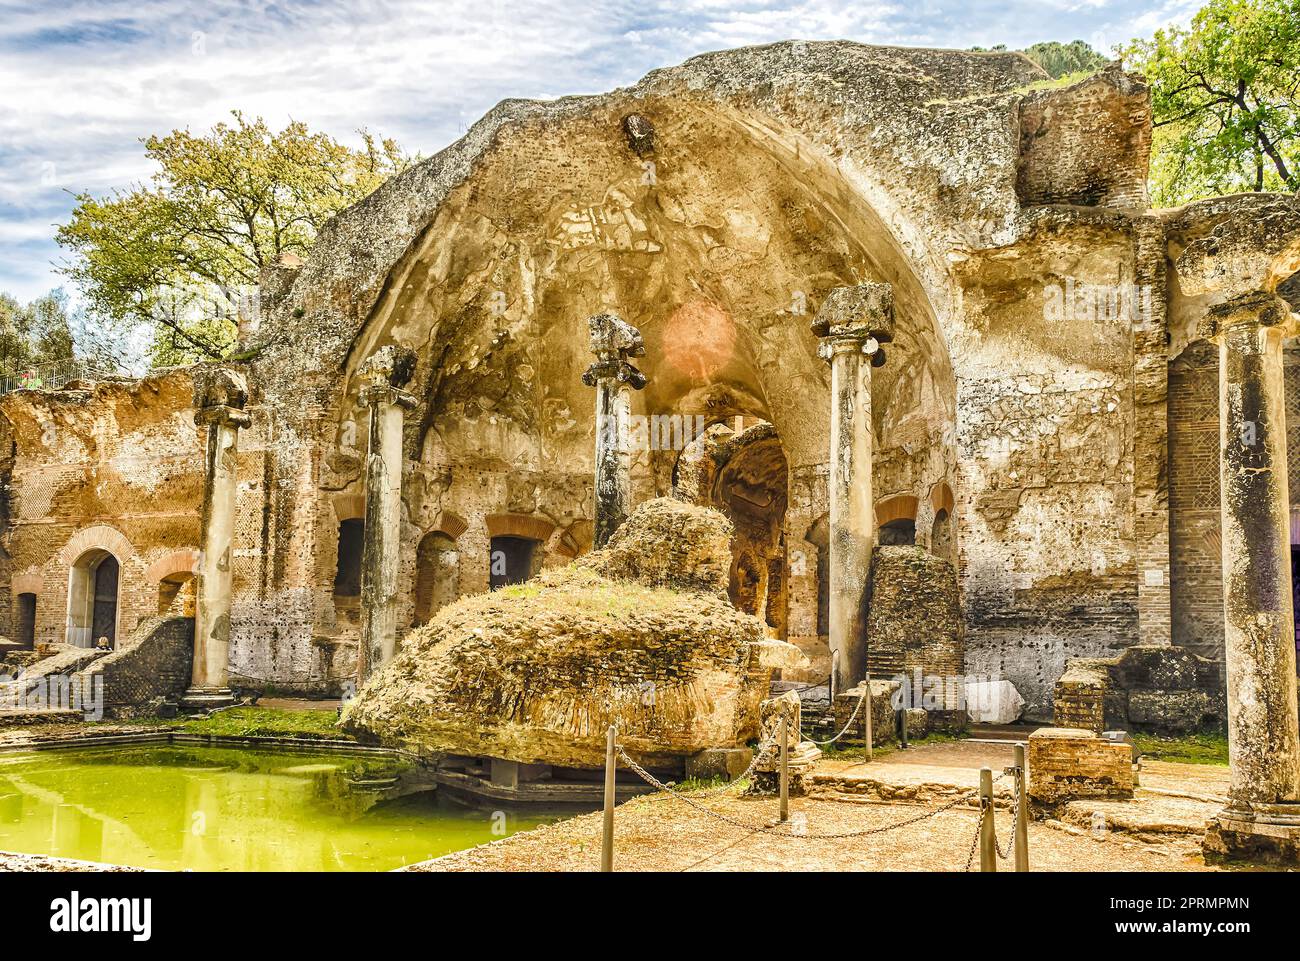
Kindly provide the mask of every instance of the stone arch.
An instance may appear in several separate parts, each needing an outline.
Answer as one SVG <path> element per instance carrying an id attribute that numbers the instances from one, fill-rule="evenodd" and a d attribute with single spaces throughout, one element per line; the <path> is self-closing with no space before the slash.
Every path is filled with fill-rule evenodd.
<path id="1" fill-rule="evenodd" d="M 932 486 L 930 497 L 932 516 L 929 534 L 929 549 L 935 556 L 954 561 L 955 546 L 953 513 L 955 506 L 955 500 L 951 488 L 945 480 Z"/>
<path id="2" fill-rule="evenodd" d="M 489 537 L 514 537 L 528 539 L 545 543 L 557 527 L 553 522 L 543 517 L 513 513 L 487 514 L 485 522 Z"/>
<path id="3" fill-rule="evenodd" d="M 914 545 L 916 541 L 916 522 L 920 499 L 912 495 L 901 494 L 891 496 L 877 502 L 875 509 L 877 528 L 877 541 L 882 545 Z"/>
<path id="4" fill-rule="evenodd" d="M 97 525 L 80 531 L 73 535 L 59 553 L 58 558 L 60 566 L 72 566 L 85 553 L 93 549 L 99 549 L 111 554 L 121 563 L 134 558 L 136 553 L 134 548 L 124 534 L 116 528 L 106 525 Z"/>
<path id="5" fill-rule="evenodd" d="M 194 592 L 195 578 L 199 563 L 199 552 L 191 547 L 174 551 L 156 560 L 145 570 L 146 581 L 158 586 L 157 611 L 159 615 L 194 616 Z"/>
<path id="6" fill-rule="evenodd" d="M 453 541 L 458 540 L 468 528 L 468 523 L 460 514 L 447 510 L 441 510 L 433 525 L 426 534 L 437 532 L 444 534 Z"/>
<path id="7" fill-rule="evenodd" d="M 557 526 L 547 518 L 517 513 L 490 514 L 484 519 L 489 539 L 489 587 L 493 589 L 526 581 L 539 572 L 545 561 L 547 543 Z"/>
<path id="8" fill-rule="evenodd" d="M 951 303 L 956 284 L 952 267 L 939 252 L 901 242 L 911 232 L 887 198 L 892 186 L 841 166 L 768 116 L 759 124 L 741 108 L 669 98 L 656 121 L 663 135 L 674 134 L 674 170 L 691 170 L 690 181 L 663 177 L 650 192 L 625 162 L 617 120 L 608 129 L 577 112 L 560 139 L 526 140 L 506 127 L 498 152 L 473 166 L 467 203 L 433 209 L 402 255 L 385 269 L 386 283 L 353 340 L 345 364 L 340 410 L 348 410 L 365 360 L 391 343 L 415 350 L 421 359 L 409 390 L 426 398 L 423 421 L 407 440 L 411 451 L 424 450 L 431 432 L 451 458 L 458 449 L 482 449 L 483 434 L 490 434 L 504 464 L 552 460 L 586 473 L 592 454 L 583 424 L 592 401 L 579 376 L 588 362 L 585 317 L 607 310 L 619 312 L 645 336 L 648 389 L 633 402 L 650 416 L 744 414 L 771 422 L 784 438 L 793 466 L 823 463 L 828 449 L 829 374 L 807 325 L 823 297 L 835 286 L 877 279 L 893 286 L 898 324 L 888 364 L 873 374 L 877 438 L 898 447 L 906 415 L 924 409 L 934 437 L 955 412 L 955 385 L 943 324 L 965 322 L 934 307 Z M 506 210 L 514 227 L 508 234 L 482 230 Z M 702 244 L 700 224 L 717 222 L 719 236 Z M 569 172 L 563 182 L 552 175 L 556 162 Z M 717 136 L 728 142 L 726 151 L 715 151 Z M 683 220 L 682 204 L 695 212 Z"/>
<path id="9" fill-rule="evenodd" d="M 365 498 L 363 493 L 341 493 L 333 496 L 331 504 L 337 521 L 341 523 L 348 520 L 365 519 Z"/>
<path id="10" fill-rule="evenodd" d="M 550 551 L 560 557 L 575 559 L 591 550 L 594 542 L 594 524 L 591 520 L 579 519 L 573 522 L 556 537 Z"/>
<path id="11" fill-rule="evenodd" d="M 155 583 L 184 574 L 192 575 L 197 571 L 199 560 L 199 551 L 192 548 L 184 548 L 172 552 L 154 561 L 145 570 L 145 580 L 150 583 Z"/>

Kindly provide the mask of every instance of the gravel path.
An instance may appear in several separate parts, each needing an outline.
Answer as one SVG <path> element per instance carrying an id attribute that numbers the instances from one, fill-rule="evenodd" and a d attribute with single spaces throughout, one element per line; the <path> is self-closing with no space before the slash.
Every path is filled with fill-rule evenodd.
<path id="1" fill-rule="evenodd" d="M 974 809 L 955 809 L 899 830 L 863 838 L 824 840 L 781 837 L 734 828 L 666 796 L 658 795 L 630 801 L 616 809 L 615 869 L 627 871 L 962 871 L 974 837 L 977 819 Z M 595 871 L 599 865 L 601 814 L 596 812 L 461 852 L 410 868 L 423 871 Z M 1150 845 L 1109 834 L 1098 840 L 1089 834 L 1032 822 L 1029 829 L 1031 868 L 1041 871 L 1206 871 L 1197 849 L 1182 845 Z M 856 831 L 903 821 L 931 807 L 846 800 L 791 799 L 792 817 L 804 816 L 808 833 Z M 750 821 L 772 821 L 778 809 L 773 798 L 708 797 L 708 808 Z M 1005 844 L 1010 830 L 1010 813 L 999 808 L 997 819 L 1000 840 Z"/>

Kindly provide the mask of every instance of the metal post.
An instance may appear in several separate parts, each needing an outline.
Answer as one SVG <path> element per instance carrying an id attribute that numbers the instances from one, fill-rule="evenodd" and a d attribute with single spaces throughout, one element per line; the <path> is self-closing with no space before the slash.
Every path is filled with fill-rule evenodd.
<path id="1" fill-rule="evenodd" d="M 613 872 L 613 865 L 614 818 L 616 765 L 615 757 L 616 735 L 616 726 L 612 725 L 608 728 L 607 740 L 604 794 L 603 829 L 601 855 L 601 872 Z"/>
<path id="2" fill-rule="evenodd" d="M 872 702 L 869 671 L 863 680 L 864 690 L 863 702 L 864 716 L 864 756 L 866 761 L 872 761 L 873 747 L 872 706 Z"/>
<path id="3" fill-rule="evenodd" d="M 900 749 L 909 749 L 907 725 L 908 723 L 907 708 L 902 708 L 897 711 L 898 726 L 900 743 Z"/>
<path id="4" fill-rule="evenodd" d="M 1028 802 L 1026 784 L 1025 744 L 1019 743 L 1014 746 L 1014 762 L 1015 768 L 1014 783 L 1016 795 L 1016 807 L 1017 813 L 1014 828 L 1014 871 L 1019 872 L 1029 872 L 1027 824 L 1028 818 Z"/>
<path id="5" fill-rule="evenodd" d="M 996 842 L 993 805 L 993 777 L 991 769 L 983 767 L 980 771 L 979 791 L 980 797 L 980 814 L 981 818 L 979 835 L 980 865 L 981 872 L 996 872 L 997 868 Z"/>
<path id="6" fill-rule="evenodd" d="M 783 714 L 781 718 L 781 740 L 779 785 L 780 807 L 780 821 L 784 822 L 789 819 L 788 802 L 788 715 Z"/>

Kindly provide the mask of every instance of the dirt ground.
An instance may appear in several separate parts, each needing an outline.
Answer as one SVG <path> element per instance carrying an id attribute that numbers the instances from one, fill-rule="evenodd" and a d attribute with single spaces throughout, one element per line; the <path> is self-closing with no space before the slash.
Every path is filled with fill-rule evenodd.
<path id="1" fill-rule="evenodd" d="M 815 771 L 812 796 L 791 799 L 792 824 L 801 825 L 807 836 L 794 838 L 786 828 L 777 834 L 730 824 L 663 794 L 632 800 L 617 808 L 615 824 L 615 869 L 631 871 L 965 871 L 979 821 L 973 804 L 965 803 L 966 789 L 977 786 L 980 767 L 988 766 L 997 774 L 1012 761 L 1012 745 L 965 741 L 917 746 L 872 760 L 823 759 Z M 1206 819 L 1222 807 L 1228 774 L 1227 767 L 1150 762 L 1143 766 L 1142 787 L 1133 801 L 1071 802 L 1055 819 L 1034 821 L 1029 826 L 1030 866 L 1037 871 L 1211 871 L 1200 855 L 1200 838 Z M 423 871 L 595 871 L 599 866 L 601 815 L 596 812 L 412 867 Z M 697 796 L 704 807 L 754 827 L 777 822 L 777 800 L 727 795 Z M 859 832 L 896 825 L 961 798 L 959 806 L 918 822 L 869 836 L 822 839 L 811 835 Z M 1000 805 L 995 814 L 999 842 L 1007 849 L 1011 831 L 1011 811 Z M 1007 794 L 1004 779 L 997 793 Z"/>

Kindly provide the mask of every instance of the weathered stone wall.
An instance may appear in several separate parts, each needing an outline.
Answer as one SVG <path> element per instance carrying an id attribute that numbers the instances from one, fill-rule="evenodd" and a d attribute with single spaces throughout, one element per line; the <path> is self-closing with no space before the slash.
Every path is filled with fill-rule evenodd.
<path id="1" fill-rule="evenodd" d="M 188 617 L 145 619 L 115 652 L 99 659 L 82 673 L 82 677 L 94 683 L 93 678 L 102 677 L 105 716 L 126 717 L 151 712 L 164 697 L 182 694 L 190 684 L 193 660 L 194 620 Z"/>
<path id="2" fill-rule="evenodd" d="M 872 561 L 870 605 L 867 624 L 868 665 L 873 677 L 891 678 L 901 674 L 911 678 L 914 672 L 948 678 L 959 676 L 964 672 L 964 626 L 956 573 L 950 563 L 918 547 L 877 547 Z"/>
<path id="3" fill-rule="evenodd" d="M 70 570 L 86 557 L 110 552 L 120 564 L 117 639 L 122 642 L 141 620 L 159 614 L 160 580 L 191 576 L 198 539 L 197 509 L 202 497 L 202 449 L 190 406 L 191 387 L 188 376 L 181 371 L 128 383 L 75 384 L 58 393 L 14 392 L 0 400 L 0 430 L 4 445 L 13 452 L 5 479 L 7 522 L 0 537 L 8 562 L 3 595 L 5 616 L 12 619 L 18 593 L 37 595 L 35 636 L 38 643 L 62 643 L 67 637 Z"/>
<path id="4" fill-rule="evenodd" d="M 1170 365 L 1169 436 L 1169 477 L 1173 642 L 1221 665 L 1223 657 L 1223 609 L 1220 516 L 1218 357 L 1215 345 L 1202 341 L 1191 345 Z"/>

